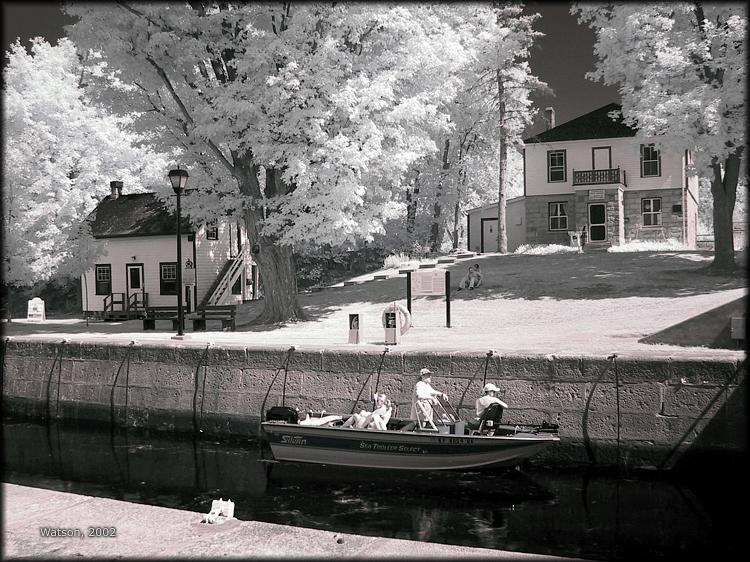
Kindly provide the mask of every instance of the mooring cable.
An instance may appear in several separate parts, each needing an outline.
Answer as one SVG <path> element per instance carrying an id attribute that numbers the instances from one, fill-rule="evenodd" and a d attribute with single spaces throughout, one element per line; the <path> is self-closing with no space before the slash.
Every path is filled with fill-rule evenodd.
<path id="1" fill-rule="evenodd" d="M 620 405 L 619 386 L 620 388 L 619 380 L 619 376 L 616 359 L 618 354 L 612 354 L 608 359 L 613 361 L 615 376 L 616 398 L 617 431 L 617 457 L 616 455 L 618 474 L 621 472 L 621 443 L 620 436 L 621 426 Z"/>
<path id="2" fill-rule="evenodd" d="M 591 402 L 593 398 L 594 393 L 597 386 L 604 376 L 609 370 L 612 364 L 610 355 L 610 357 L 607 364 L 595 381 L 588 395 L 582 418 L 582 429 L 584 441 L 584 447 L 590 462 L 596 465 L 596 460 L 593 449 L 591 444 L 591 440 L 588 434 L 588 419 Z"/>
<path id="3" fill-rule="evenodd" d="M 277 368 L 275 373 L 262 402 L 260 410 L 258 429 L 258 435 L 261 435 L 262 431 L 262 424 L 264 417 L 265 404 L 276 380 L 281 371 L 282 368 L 287 369 L 292 354 L 295 350 L 295 346 L 291 346 L 287 351 L 287 355 L 285 360 L 285 364 Z"/>
<path id="4" fill-rule="evenodd" d="M 464 399 L 473 381 L 477 377 L 480 367 L 481 369 L 481 363 L 475 370 L 468 382 L 456 406 L 458 408 L 463 408 L 467 406 L 464 403 Z M 490 350 L 485 354 L 484 367 L 484 380 L 486 380 L 486 374 L 488 365 L 490 358 L 495 356 L 496 352 L 494 350 Z M 487 383 L 483 383 L 483 385 Z"/>
<path id="5" fill-rule="evenodd" d="M 745 358 L 725 381 L 719 390 L 690 425 L 661 462 L 657 465 L 657 470 L 664 470 L 667 464 L 676 453 L 686 438 L 704 418 L 705 414 L 710 410 L 719 398 L 728 388 L 737 377 L 738 373 L 745 368 L 747 358 Z"/>
<path id="6" fill-rule="evenodd" d="M 370 380 L 375 371 L 371 371 L 368 375 L 365 380 L 361 386 L 357 396 L 354 402 L 352 407 L 351 414 L 354 414 L 358 403 L 365 386 Z M 380 364 L 378 368 L 378 377 L 384 360 L 385 354 L 389 352 L 389 348 L 385 347 L 381 355 Z M 377 383 L 376 388 L 377 390 Z"/>
<path id="7" fill-rule="evenodd" d="M 57 364 L 58 358 L 60 354 L 60 347 L 58 346 L 55 351 L 55 355 L 51 366 L 49 374 L 47 378 L 46 401 L 45 410 L 46 416 L 46 420 L 49 420 L 51 417 L 51 383 L 55 368 Z"/>
<path id="8" fill-rule="evenodd" d="M 110 427 L 112 431 L 116 424 L 115 405 L 115 394 L 119 377 L 123 367 L 127 361 L 129 367 L 129 356 L 131 351 L 134 347 L 136 341 L 132 341 L 126 351 L 122 359 L 114 378 L 110 394 Z M 126 404 L 125 421 L 127 424 L 127 406 Z M 127 387 L 126 389 L 126 399 L 127 397 Z"/>
<path id="9" fill-rule="evenodd" d="M 56 400 L 56 407 L 55 418 L 59 417 L 60 397 L 61 375 L 62 365 L 62 361 L 64 345 L 70 341 L 67 339 L 63 339 L 60 344 L 59 348 L 60 352 L 58 363 L 57 391 Z"/>

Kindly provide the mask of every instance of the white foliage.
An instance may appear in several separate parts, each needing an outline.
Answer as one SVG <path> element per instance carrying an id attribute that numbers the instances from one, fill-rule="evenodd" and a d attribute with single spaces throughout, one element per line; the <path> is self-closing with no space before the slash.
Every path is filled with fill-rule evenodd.
<path id="1" fill-rule="evenodd" d="M 139 145 L 143 138 L 128 131 L 133 116 L 116 117 L 93 105 L 80 83 L 85 74 L 72 43 L 64 39 L 55 47 L 38 38 L 32 41 L 30 54 L 16 41 L 6 54 L 7 63 L 3 71 L 3 126 L 5 133 L 3 148 L 3 277 L 7 284 L 24 285 L 48 279 L 58 273 L 77 275 L 86 267 L 94 246 L 80 223 L 103 196 L 109 193 L 109 181 L 116 179 L 135 190 L 165 173 L 166 161 Z"/>

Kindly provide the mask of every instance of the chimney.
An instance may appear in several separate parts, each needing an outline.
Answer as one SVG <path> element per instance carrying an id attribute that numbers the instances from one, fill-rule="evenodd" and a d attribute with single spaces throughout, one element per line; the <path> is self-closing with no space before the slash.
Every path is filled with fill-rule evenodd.
<path id="1" fill-rule="evenodd" d="M 555 127 L 555 111 L 553 107 L 548 107 L 544 109 L 545 115 L 545 119 L 547 126 L 547 130 L 551 129 Z"/>
<path id="2" fill-rule="evenodd" d="M 110 181 L 111 195 L 111 199 L 114 200 L 118 198 L 118 197 L 122 195 L 122 191 L 123 183 L 122 181 Z"/>

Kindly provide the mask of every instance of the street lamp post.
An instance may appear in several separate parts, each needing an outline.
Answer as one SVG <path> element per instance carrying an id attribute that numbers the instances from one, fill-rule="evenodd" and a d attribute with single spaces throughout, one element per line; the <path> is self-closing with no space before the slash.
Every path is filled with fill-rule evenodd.
<path id="1" fill-rule="evenodd" d="M 176 270 L 178 317 L 178 328 L 177 337 L 183 337 L 184 322 L 183 299 L 182 293 L 183 289 L 182 284 L 182 263 L 181 240 L 181 196 L 185 188 L 189 175 L 186 170 L 182 170 L 179 168 L 169 171 L 168 176 L 177 198 L 176 210 L 177 220 L 177 266 Z"/>

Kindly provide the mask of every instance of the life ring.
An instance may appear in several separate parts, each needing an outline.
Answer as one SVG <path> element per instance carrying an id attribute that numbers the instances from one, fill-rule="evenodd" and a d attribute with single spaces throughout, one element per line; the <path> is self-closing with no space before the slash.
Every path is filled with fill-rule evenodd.
<path id="1" fill-rule="evenodd" d="M 400 327 L 400 334 L 402 335 L 406 333 L 411 326 L 411 315 L 407 308 L 400 304 L 394 302 L 385 307 L 382 314 L 382 323 L 383 327 L 386 327 L 386 313 L 391 313 L 398 310 L 401 313 L 402 323 Z"/>

